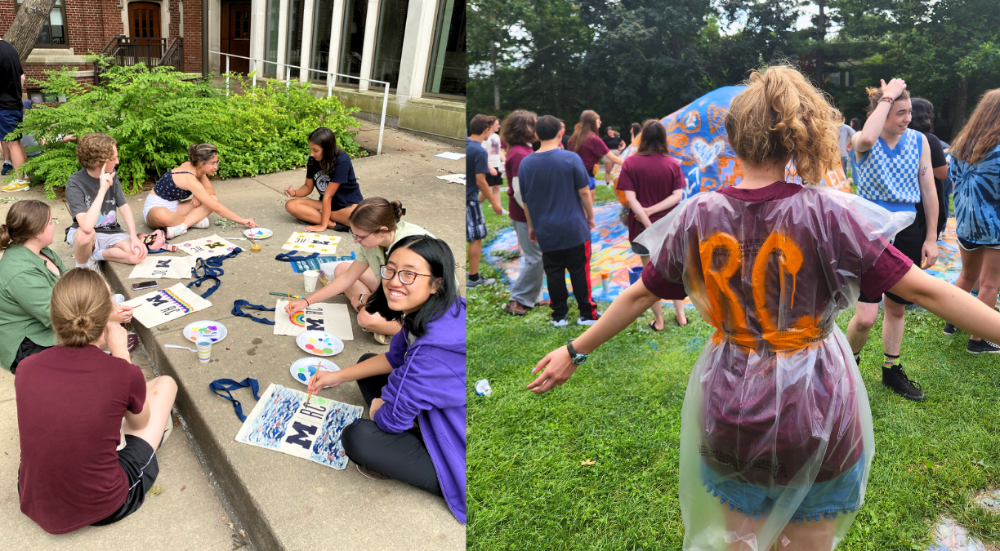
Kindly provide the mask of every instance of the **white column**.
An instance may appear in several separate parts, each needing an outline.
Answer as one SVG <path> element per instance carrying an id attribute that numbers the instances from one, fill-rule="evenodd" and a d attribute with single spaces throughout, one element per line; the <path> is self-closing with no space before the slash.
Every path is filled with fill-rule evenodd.
<path id="1" fill-rule="evenodd" d="M 400 67 L 400 72 L 396 95 L 398 100 L 405 101 L 410 98 L 420 98 L 425 86 L 431 47 L 434 36 L 434 29 L 438 0 L 411 0 L 409 4 L 404 34 L 404 39 Z M 447 27 L 450 22 L 454 0 L 440 0 L 446 9 L 442 45 L 447 41 Z"/>
<path id="2" fill-rule="evenodd" d="M 250 50 L 249 56 L 253 59 L 257 60 L 256 69 L 258 73 L 262 73 L 263 65 L 259 62 L 264 58 L 264 54 L 266 39 L 266 16 L 267 0 L 252 0 L 251 9 Z M 251 65 L 251 71 L 255 67 Z"/>
<path id="3" fill-rule="evenodd" d="M 279 10 L 278 35 L 277 69 L 276 74 L 276 78 L 280 80 L 284 79 L 287 48 L 286 47 L 288 28 L 288 8 L 289 0 L 280 0 Z"/>
<path id="4" fill-rule="evenodd" d="M 341 53 L 341 47 L 345 4 L 345 0 L 334 0 L 332 16 L 330 47 L 327 72 L 332 73 L 337 73 L 339 69 L 339 60 Z M 327 84 L 329 85 L 332 79 L 333 85 L 337 84 L 336 77 L 329 74 Z"/>
<path id="5" fill-rule="evenodd" d="M 169 38 L 172 38 L 169 33 L 169 29 L 171 14 L 169 7 L 169 0 L 161 0 L 161 37 L 167 38 L 169 43 Z"/>
<path id="6" fill-rule="evenodd" d="M 221 0 L 209 0 L 208 27 L 209 32 L 208 43 L 210 51 L 221 51 L 221 11 L 222 9 Z M 209 64 L 210 70 L 220 74 L 226 69 L 222 60 L 222 56 L 218 54 L 209 54 Z"/>
<path id="7" fill-rule="evenodd" d="M 375 45 L 381 2 L 378 0 L 371 0 L 368 5 L 368 9 L 366 18 L 360 74 L 360 78 L 371 78 L 374 56 Z M 359 90 L 363 92 L 369 90 L 369 83 L 365 81 L 360 81 Z M 382 86 L 378 86 L 380 92 Z"/>
<path id="8" fill-rule="evenodd" d="M 129 20 L 128 19 L 128 0 L 121 0 L 120 8 L 121 10 L 121 17 L 123 25 L 123 30 L 122 34 L 127 37 L 131 36 Z"/>
<path id="9" fill-rule="evenodd" d="M 314 20 L 314 12 L 315 0 L 304 0 L 304 6 L 302 28 L 302 34 L 299 66 L 302 67 L 299 77 L 301 82 L 305 82 L 309 80 L 308 69 L 310 65 L 311 57 L 311 51 Z"/>

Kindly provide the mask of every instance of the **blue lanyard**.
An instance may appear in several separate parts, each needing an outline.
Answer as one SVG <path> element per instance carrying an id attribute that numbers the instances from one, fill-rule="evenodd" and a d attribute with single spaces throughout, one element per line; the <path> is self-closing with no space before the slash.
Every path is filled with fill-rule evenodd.
<path id="1" fill-rule="evenodd" d="M 240 382 L 230 379 L 219 379 L 211 382 L 209 386 L 213 393 L 233 403 L 234 410 L 241 422 L 245 422 L 247 417 L 243 414 L 241 404 L 239 401 L 233 398 L 230 391 L 233 391 L 243 387 L 250 387 L 252 391 L 254 398 L 259 401 L 260 397 L 258 396 L 259 384 L 257 380 L 249 377 Z M 224 391 L 224 394 L 219 391 Z"/>
<path id="2" fill-rule="evenodd" d="M 290 262 L 297 262 L 306 261 L 318 257 L 320 253 L 315 252 L 305 256 L 296 256 L 293 250 L 292 252 L 282 253 L 279 254 L 274 258 L 279 261 Z"/>
<path id="3" fill-rule="evenodd" d="M 243 251 L 237 246 L 233 251 L 226 255 L 219 255 L 211 257 L 207 259 L 197 258 L 195 267 L 192 269 L 192 273 L 197 279 L 186 286 L 189 288 L 195 286 L 199 288 L 207 281 L 212 280 L 215 284 L 201 295 L 202 298 L 206 298 L 215 292 L 222 285 L 219 276 L 225 275 L 222 268 L 223 262 L 227 259 L 233 258 Z M 202 275 L 199 276 L 198 269 L 202 269 Z"/>
<path id="4" fill-rule="evenodd" d="M 274 326 L 276 322 L 262 318 L 256 317 L 248 313 L 242 312 L 242 306 L 253 310 L 268 311 L 275 311 L 275 308 L 267 308 L 262 305 L 258 305 L 252 304 L 245 300 L 240 299 L 234 302 L 234 307 L 231 313 L 236 316 L 247 317 L 256 322 Z"/>

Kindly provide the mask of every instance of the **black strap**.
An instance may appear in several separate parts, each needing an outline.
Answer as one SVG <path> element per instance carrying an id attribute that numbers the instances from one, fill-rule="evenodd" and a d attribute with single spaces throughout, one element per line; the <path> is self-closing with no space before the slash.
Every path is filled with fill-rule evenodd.
<path id="1" fill-rule="evenodd" d="M 227 259 L 233 258 L 242 252 L 241 247 L 237 247 L 232 251 L 225 255 L 212 256 L 207 259 L 198 258 L 194 268 L 192 268 L 192 275 L 197 279 L 186 286 L 189 288 L 195 286 L 199 288 L 207 281 L 212 280 L 215 284 L 199 296 L 206 298 L 215 292 L 222 285 L 219 276 L 225 275 L 222 268 L 223 262 Z M 200 276 L 198 272 L 200 268 L 202 272 Z"/>
<path id="2" fill-rule="evenodd" d="M 241 404 L 239 401 L 233 398 L 230 391 L 238 390 L 240 388 L 249 386 L 251 388 L 254 398 L 259 401 L 260 397 L 258 396 L 259 384 L 257 380 L 249 377 L 238 383 L 232 379 L 219 379 L 211 382 L 209 386 L 212 391 L 217 395 L 232 402 L 236 414 L 241 422 L 245 422 L 247 417 L 243 414 Z M 219 391 L 224 391 L 224 394 Z"/>
<path id="3" fill-rule="evenodd" d="M 320 253 L 315 252 L 305 256 L 296 256 L 293 250 L 292 252 L 282 253 L 279 254 L 274 258 L 279 261 L 290 262 L 297 262 L 306 261 L 318 257 Z"/>
<path id="4" fill-rule="evenodd" d="M 271 325 L 275 325 L 275 322 L 264 318 L 256 317 L 248 313 L 242 311 L 243 307 L 254 310 L 267 311 L 275 311 L 275 308 L 267 308 L 261 305 L 252 304 L 245 300 L 240 299 L 234 302 L 234 307 L 231 313 L 236 316 L 247 317 L 256 322 Z"/>

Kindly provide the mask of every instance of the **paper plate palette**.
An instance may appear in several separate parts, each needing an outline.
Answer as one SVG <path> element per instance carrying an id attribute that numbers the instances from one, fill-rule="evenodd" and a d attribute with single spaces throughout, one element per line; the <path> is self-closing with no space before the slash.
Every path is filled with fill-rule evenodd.
<path id="1" fill-rule="evenodd" d="M 305 357 L 295 361 L 291 364 L 290 373 L 295 380 L 305 385 L 307 385 L 317 370 L 317 364 L 320 364 L 319 370 L 328 372 L 337 371 L 340 369 L 335 363 L 329 360 Z"/>
<path id="2" fill-rule="evenodd" d="M 227 328 L 220 322 L 203 320 L 188 324 L 183 330 L 183 334 L 186 339 L 192 342 L 207 338 L 214 343 L 222 341 L 227 335 Z"/>
<path id="3" fill-rule="evenodd" d="M 300 334 L 296 339 L 297 345 L 303 350 L 308 353 L 319 356 L 331 356 L 340 353 L 344 348 L 343 342 L 337 337 L 329 333 L 320 331 L 307 331 Z"/>
<path id="4" fill-rule="evenodd" d="M 243 233 L 247 238 L 260 239 L 266 239 L 273 236 L 273 231 L 265 228 L 258 228 L 246 229 Z"/>

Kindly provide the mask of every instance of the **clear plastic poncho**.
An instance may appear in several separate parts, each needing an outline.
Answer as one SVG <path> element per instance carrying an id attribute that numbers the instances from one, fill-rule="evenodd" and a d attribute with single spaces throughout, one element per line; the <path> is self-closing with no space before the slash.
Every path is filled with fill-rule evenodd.
<path id="1" fill-rule="evenodd" d="M 752 550 L 833 548 L 844 537 L 863 501 L 874 450 L 872 423 L 867 394 L 847 340 L 835 322 L 838 314 L 858 300 L 861 274 L 870 269 L 895 234 L 912 222 L 913 213 L 894 214 L 859 197 L 826 188 L 807 186 L 791 197 L 756 203 L 744 202 L 719 193 L 698 194 L 637 238 L 651 251 L 651 263 L 669 281 L 680 282 L 705 321 L 716 328 L 691 372 L 682 412 L 679 494 L 685 529 L 684 549 Z"/>

